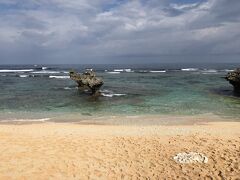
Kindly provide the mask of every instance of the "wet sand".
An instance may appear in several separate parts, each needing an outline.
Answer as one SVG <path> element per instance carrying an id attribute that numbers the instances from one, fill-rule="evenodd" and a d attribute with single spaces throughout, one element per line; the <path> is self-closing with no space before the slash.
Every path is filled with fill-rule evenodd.
<path id="1" fill-rule="evenodd" d="M 170 126 L 158 125 L 141 126 L 111 125 L 101 125 L 61 123 L 47 123 L 15 125 L 11 124 L 0 124 L 0 179 L 104 179 L 191 179 L 240 179 L 240 122 L 203 122 L 198 124 L 186 125 L 174 125 Z M 189 152 L 191 151 L 202 153 L 206 155 L 209 159 L 208 163 L 182 164 L 177 163 L 172 159 L 178 152 Z"/>

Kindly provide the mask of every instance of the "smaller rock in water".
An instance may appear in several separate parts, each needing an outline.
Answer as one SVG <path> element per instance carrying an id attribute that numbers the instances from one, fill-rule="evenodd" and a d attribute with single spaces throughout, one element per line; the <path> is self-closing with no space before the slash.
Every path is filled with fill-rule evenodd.
<path id="1" fill-rule="evenodd" d="M 172 158 L 178 163 L 207 163 L 208 161 L 208 159 L 204 154 L 195 152 L 188 152 L 190 153 L 182 152 L 184 153 L 179 153 L 175 156 Z"/>
<path id="2" fill-rule="evenodd" d="M 226 78 L 226 80 L 230 82 L 230 85 L 231 83 L 234 87 L 234 89 L 236 92 L 240 92 L 240 68 L 237 69 L 232 72 L 229 72 L 225 78 Z"/>

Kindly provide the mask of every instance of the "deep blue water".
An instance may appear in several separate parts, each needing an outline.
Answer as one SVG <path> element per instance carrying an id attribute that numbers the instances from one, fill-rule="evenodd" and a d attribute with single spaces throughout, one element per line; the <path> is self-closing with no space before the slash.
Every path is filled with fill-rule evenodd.
<path id="1" fill-rule="evenodd" d="M 190 115 L 213 114 L 225 117 L 240 118 L 240 97 L 232 91 L 232 87 L 223 77 L 230 71 L 240 66 L 240 64 L 176 64 L 122 65 L 37 65 L 0 65 L 0 119 L 44 118 L 68 118 L 82 116 L 130 115 L 143 115 L 147 114 L 168 115 Z M 78 91 L 74 82 L 68 78 L 68 71 L 72 69 L 82 72 L 86 68 L 92 68 L 96 71 L 98 76 L 102 77 L 104 81 L 104 85 L 101 90 L 103 95 L 97 98 L 93 98 L 89 94 Z"/>

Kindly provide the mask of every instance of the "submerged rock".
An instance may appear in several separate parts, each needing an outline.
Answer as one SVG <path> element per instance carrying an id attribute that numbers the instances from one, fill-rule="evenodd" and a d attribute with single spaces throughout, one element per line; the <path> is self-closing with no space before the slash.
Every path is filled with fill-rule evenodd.
<path id="1" fill-rule="evenodd" d="M 180 163 L 206 163 L 208 162 L 208 158 L 204 155 L 202 153 L 192 152 L 188 152 L 190 153 L 182 152 L 184 153 L 179 153 L 175 156 L 174 157 L 173 159 L 177 162 Z"/>
<path id="2" fill-rule="evenodd" d="M 228 73 L 226 77 L 225 77 L 227 81 L 234 86 L 234 90 L 237 92 L 240 92 L 240 68 L 236 69 L 235 71 L 231 72 Z"/>
<path id="3" fill-rule="evenodd" d="M 81 89 L 87 89 L 87 88 L 91 90 L 93 96 L 94 95 L 99 94 L 99 90 L 103 84 L 103 80 L 101 78 L 97 77 L 96 76 L 95 72 L 90 69 L 91 70 L 86 70 L 85 72 L 81 74 L 74 71 L 70 71 L 69 74 L 71 79 L 75 81 L 78 85 L 78 88 Z"/>

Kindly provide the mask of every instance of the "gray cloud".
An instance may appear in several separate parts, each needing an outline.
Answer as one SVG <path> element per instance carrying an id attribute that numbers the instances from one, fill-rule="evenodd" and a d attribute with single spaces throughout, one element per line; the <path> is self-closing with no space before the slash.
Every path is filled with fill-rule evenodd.
<path id="1" fill-rule="evenodd" d="M 240 54 L 240 0 L 211 0 L 203 2 L 188 4 L 173 4 L 166 0 L 160 1 L 153 0 L 145 1 L 140 0 L 130 1 L 117 1 L 97 0 L 93 1 L 83 0 L 48 0 L 36 1 L 24 0 L 20 2 L 16 0 L 0 1 L 0 63 L 117 63 L 156 62 L 169 61 L 173 62 L 184 61 L 225 61 L 229 60 L 239 62 Z M 218 58 L 221 54 L 222 58 Z"/>

